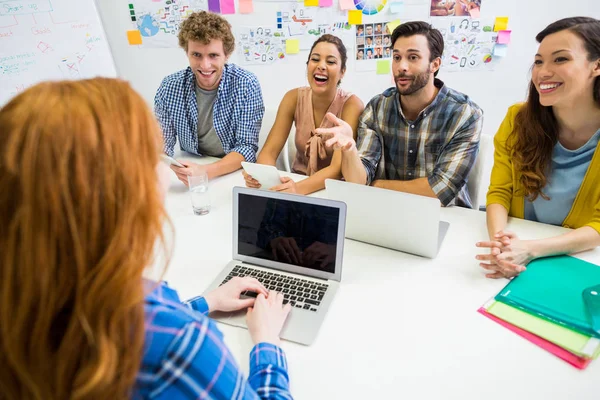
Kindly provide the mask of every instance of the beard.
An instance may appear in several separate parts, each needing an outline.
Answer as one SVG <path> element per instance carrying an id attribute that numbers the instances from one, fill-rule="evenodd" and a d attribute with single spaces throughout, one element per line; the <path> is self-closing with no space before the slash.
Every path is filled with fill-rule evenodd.
<path id="1" fill-rule="evenodd" d="M 426 71 L 418 74 L 413 77 L 413 80 L 409 87 L 405 89 L 402 89 L 396 84 L 398 91 L 400 95 L 407 96 L 411 95 L 420 90 L 428 84 L 431 74 L 431 69 L 429 66 Z M 407 76 L 407 75 L 402 74 L 395 76 L 395 79 L 403 78 Z"/>

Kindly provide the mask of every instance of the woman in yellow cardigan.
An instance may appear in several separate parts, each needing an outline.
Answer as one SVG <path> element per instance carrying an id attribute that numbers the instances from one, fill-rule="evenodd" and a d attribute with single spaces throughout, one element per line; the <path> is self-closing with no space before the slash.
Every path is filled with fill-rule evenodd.
<path id="1" fill-rule="evenodd" d="M 551 24 L 536 36 L 539 46 L 532 69 L 532 75 L 527 102 L 510 108 L 494 139 L 495 149 L 494 163 L 487 199 L 487 224 L 490 241 L 476 243 L 478 247 L 491 249 L 489 253 L 477 255 L 480 265 L 490 272 L 486 276 L 492 278 L 511 277 L 525 270 L 525 266 L 533 259 L 546 256 L 584 251 L 600 245 L 600 112 L 600 21 L 592 18 L 575 17 L 560 20 Z M 508 216 L 527 219 L 575 229 L 559 236 L 540 240 L 522 240 L 514 233 L 505 231 Z"/>

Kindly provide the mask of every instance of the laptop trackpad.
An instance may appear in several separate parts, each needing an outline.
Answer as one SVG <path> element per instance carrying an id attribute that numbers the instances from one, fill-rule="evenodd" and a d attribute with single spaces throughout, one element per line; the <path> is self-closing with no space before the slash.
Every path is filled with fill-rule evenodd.
<path id="1" fill-rule="evenodd" d="M 234 325 L 235 326 L 246 327 L 246 317 L 247 309 L 242 309 L 244 310 L 239 310 L 234 312 L 228 313 L 229 317 L 226 322 L 228 324 Z"/>

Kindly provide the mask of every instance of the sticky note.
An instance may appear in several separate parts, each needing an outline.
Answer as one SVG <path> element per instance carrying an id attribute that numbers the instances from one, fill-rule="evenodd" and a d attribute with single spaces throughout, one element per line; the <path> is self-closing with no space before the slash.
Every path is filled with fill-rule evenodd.
<path id="1" fill-rule="evenodd" d="M 304 0 L 304 6 L 308 7 L 311 6 L 315 7 L 319 6 L 319 0 Z"/>
<path id="2" fill-rule="evenodd" d="M 332 0 L 318 0 L 318 3 L 319 7 L 331 7 L 332 5 Z"/>
<path id="3" fill-rule="evenodd" d="M 339 4 L 340 10 L 351 10 L 355 9 L 355 5 L 353 0 L 339 0 Z"/>
<path id="4" fill-rule="evenodd" d="M 396 27 L 400 25 L 401 23 L 400 19 L 396 19 L 396 20 L 388 22 L 387 24 L 388 34 L 390 34 L 394 31 Z"/>
<path id="5" fill-rule="evenodd" d="M 390 61 L 388 60 L 378 60 L 377 63 L 376 69 L 376 73 L 379 75 L 389 74 L 391 69 L 390 68 Z"/>
<path id="6" fill-rule="evenodd" d="M 210 12 L 219 13 L 220 13 L 220 1 L 218 0 L 208 0 L 208 9 Z"/>
<path id="7" fill-rule="evenodd" d="M 494 56 L 501 57 L 505 57 L 507 54 L 508 46 L 506 45 L 500 44 L 496 44 L 494 47 Z"/>
<path id="8" fill-rule="evenodd" d="M 480 18 L 480 9 L 481 8 L 475 7 L 469 10 L 469 14 L 471 18 Z"/>
<path id="9" fill-rule="evenodd" d="M 502 30 L 498 32 L 497 41 L 498 44 L 509 44 L 510 42 L 510 40 L 511 30 Z"/>
<path id="10" fill-rule="evenodd" d="M 299 39 L 287 39 L 286 42 L 286 53 L 289 54 L 295 54 L 299 53 L 300 47 L 300 43 Z"/>
<path id="11" fill-rule="evenodd" d="M 352 25 L 362 24 L 362 18 L 363 14 L 361 10 L 349 10 L 348 13 L 348 22 L 351 26 Z"/>
<path id="12" fill-rule="evenodd" d="M 220 0 L 220 6 L 222 15 L 223 14 L 235 14 L 234 0 Z"/>
<path id="13" fill-rule="evenodd" d="M 389 7 L 389 12 L 393 14 L 397 14 L 402 12 L 404 7 L 404 2 L 402 1 L 395 1 L 391 3 Z"/>
<path id="14" fill-rule="evenodd" d="M 253 0 L 239 0 L 238 6 L 240 14 L 246 14 L 253 13 Z"/>
<path id="15" fill-rule="evenodd" d="M 509 17 L 496 17 L 494 25 L 494 32 L 500 31 L 502 30 L 506 30 L 508 26 L 508 23 Z"/>
<path id="16" fill-rule="evenodd" d="M 129 30 L 127 31 L 127 35 L 128 43 L 131 45 L 141 45 L 142 43 L 142 39 L 141 32 L 138 30 Z"/>

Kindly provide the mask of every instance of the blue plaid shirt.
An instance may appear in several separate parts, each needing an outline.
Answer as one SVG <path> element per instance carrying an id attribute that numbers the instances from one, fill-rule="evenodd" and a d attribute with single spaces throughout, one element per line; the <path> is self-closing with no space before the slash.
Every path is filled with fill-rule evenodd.
<path id="1" fill-rule="evenodd" d="M 261 88 L 258 80 L 254 74 L 241 68 L 234 64 L 225 64 L 223 74 L 218 89 L 213 111 L 213 126 L 222 144 L 225 154 L 232 152 L 241 153 L 247 162 L 255 162 L 259 136 L 264 110 Z M 192 69 L 189 67 L 164 78 L 155 96 L 154 110 L 162 129 L 164 140 L 164 152 L 173 157 L 175 144 L 178 137 L 181 150 L 200 155 L 198 147 L 198 113 L 195 86 L 195 79 Z"/>
<path id="2" fill-rule="evenodd" d="M 251 349 L 249 379 L 246 380 L 223 341 L 223 337 L 213 321 L 205 315 L 208 311 L 207 303 L 202 297 L 193 299 L 185 305 L 181 303 L 176 292 L 162 283 L 146 297 L 145 311 L 146 317 L 146 345 L 145 352 L 132 397 L 134 399 L 167 399 L 171 400 L 207 398 L 214 399 L 292 399 L 289 389 L 289 382 L 286 357 L 282 349 L 271 344 L 259 343 Z"/>

